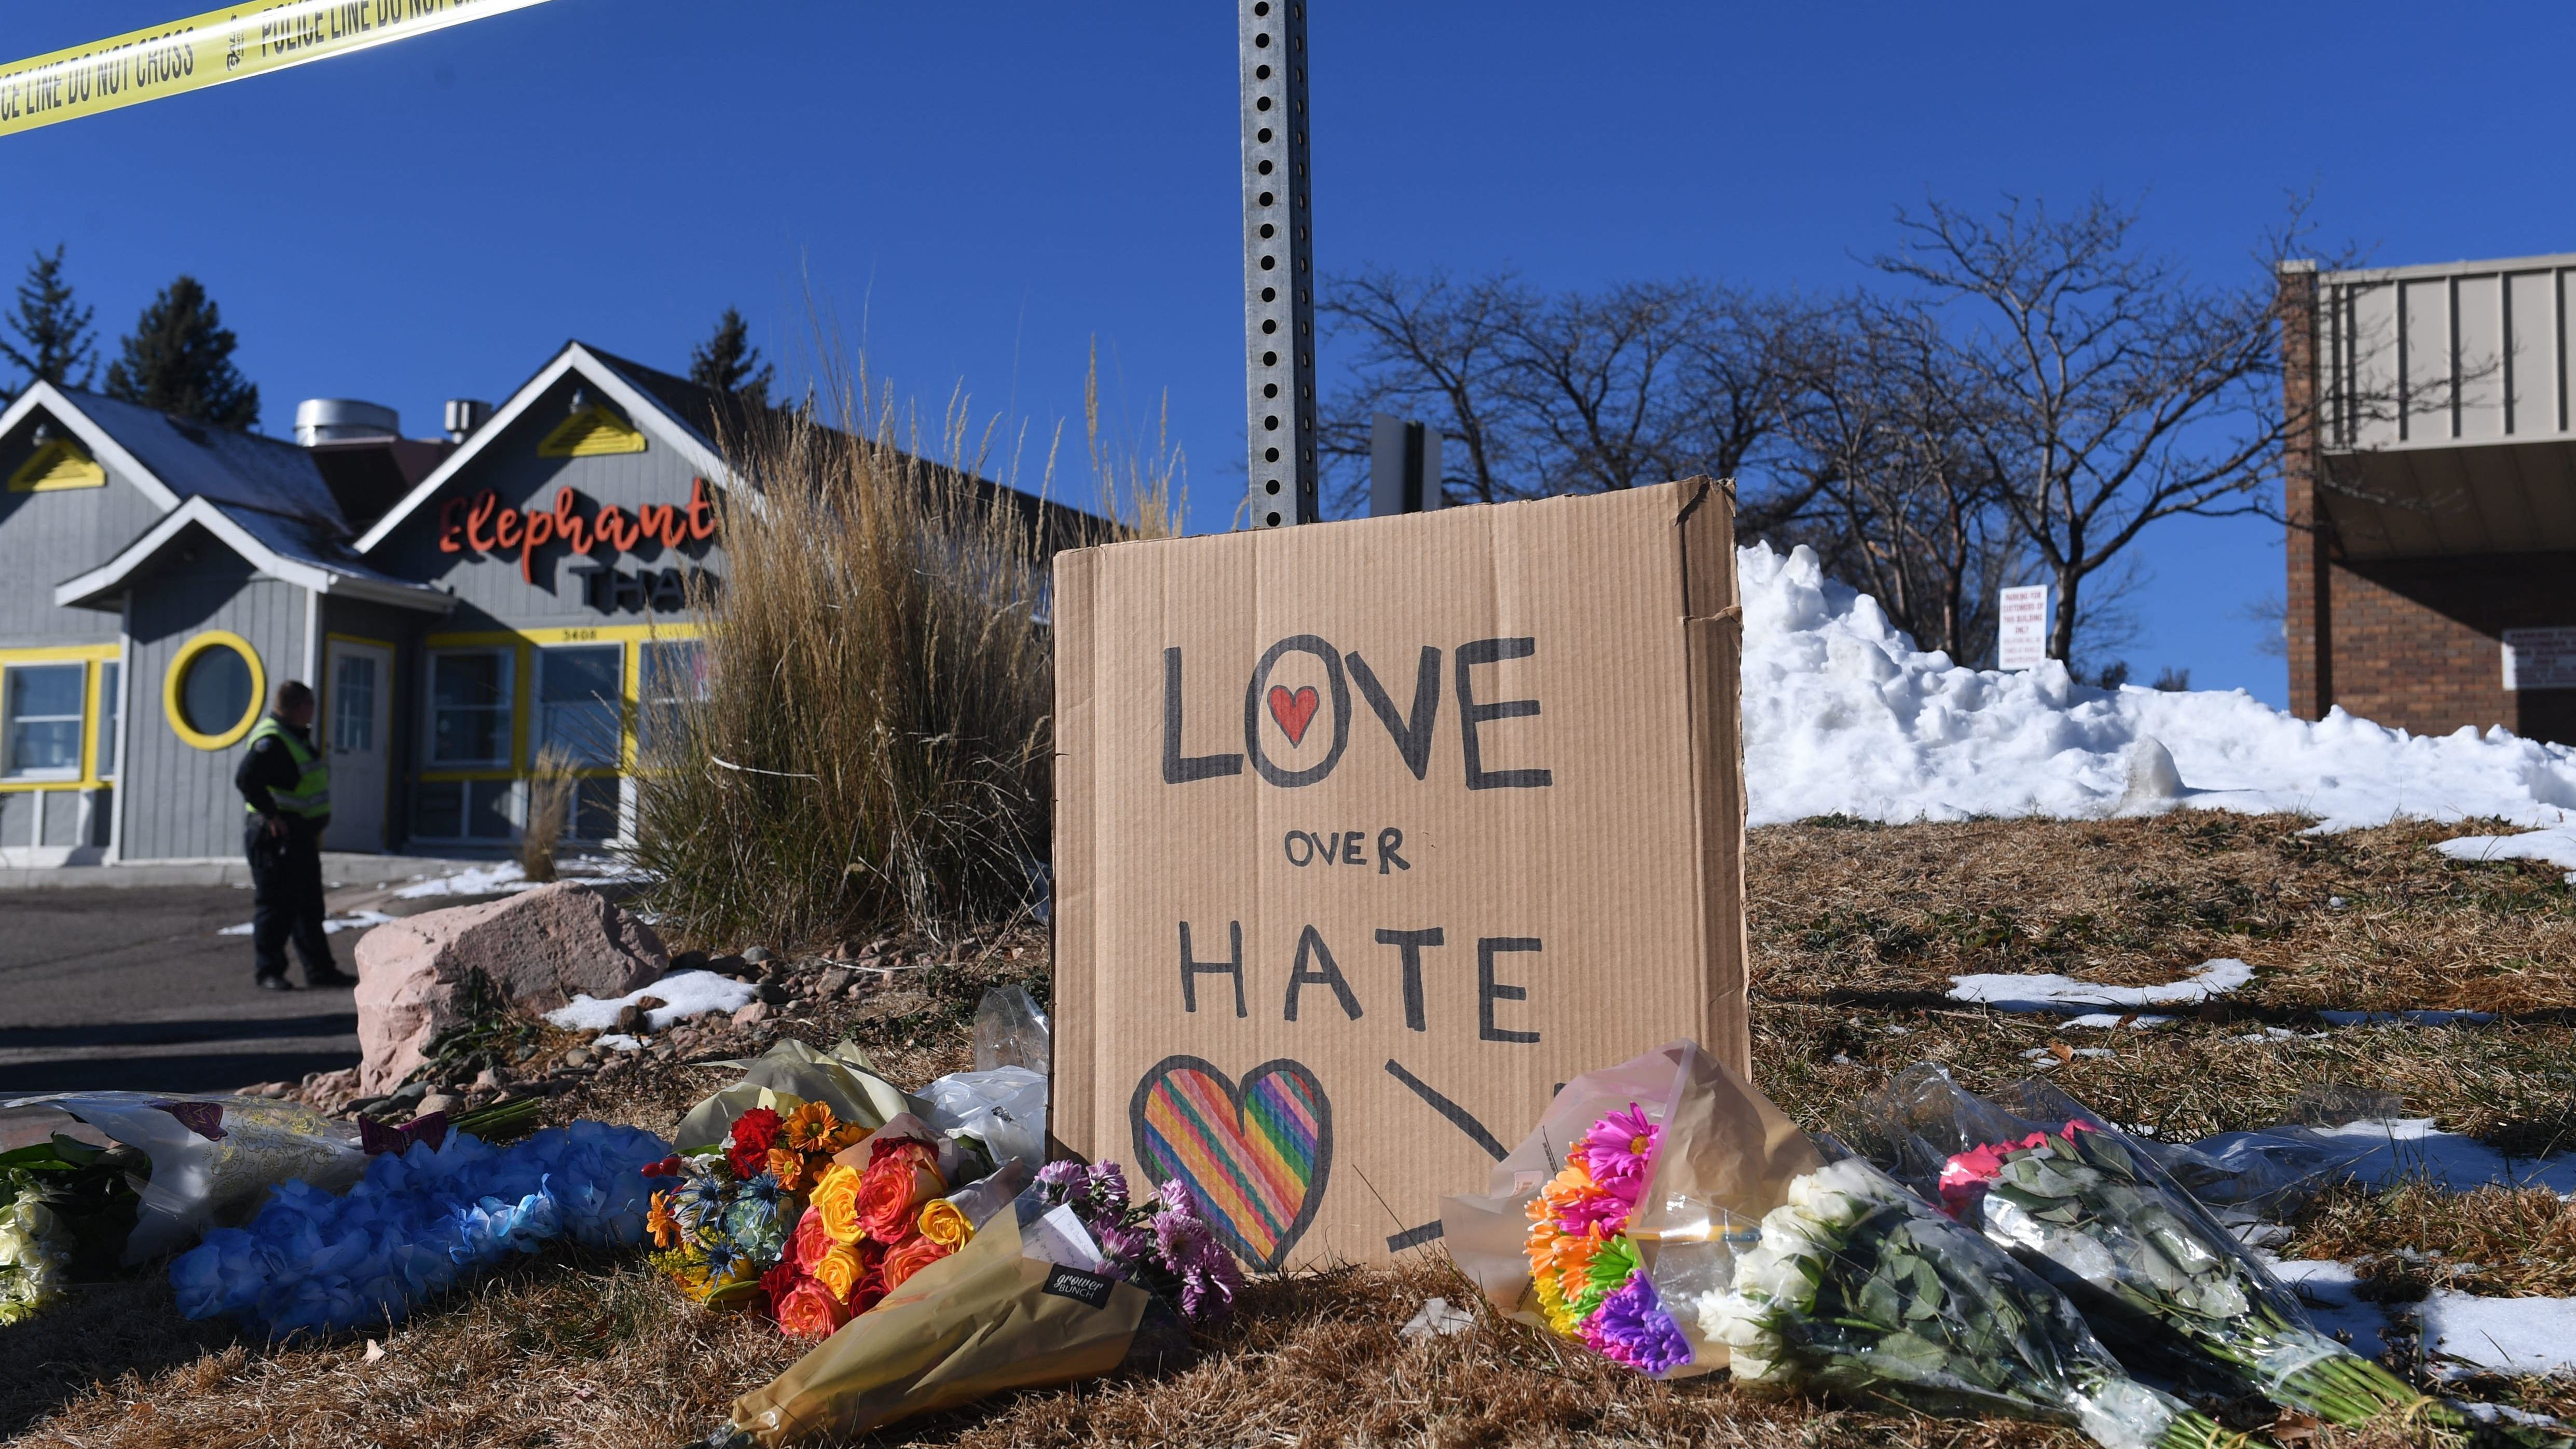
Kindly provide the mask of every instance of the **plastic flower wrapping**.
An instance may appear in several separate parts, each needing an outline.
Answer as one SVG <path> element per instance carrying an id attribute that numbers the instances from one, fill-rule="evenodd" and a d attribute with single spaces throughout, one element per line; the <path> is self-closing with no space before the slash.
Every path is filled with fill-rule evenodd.
<path id="1" fill-rule="evenodd" d="M 2130 1137 L 2063 1094 L 2033 1083 L 2015 1089 L 2016 1111 L 1966 1092 L 1937 1067 L 1918 1065 L 1862 1106 L 1849 1132 L 1857 1147 L 2066 1295 L 2104 1338 L 2128 1358 L 2224 1393 L 2256 1395 L 2334 1424 L 2356 1424 L 2390 1413 L 2451 1436 L 2517 1437 L 2508 1427 L 2478 1425 L 2319 1331 L 2297 1298 Z"/>
<path id="2" fill-rule="evenodd" d="M 2076 1426 L 2107 1449 L 2210 1449 L 2234 1437 L 2176 1400 L 2131 1379 L 2066 1299 L 1987 1241 L 1865 1162 L 1850 1158 L 1793 1180 L 1787 1201 L 1762 1217 L 1758 1242 L 1737 1257 L 1731 1288 L 1705 1293 L 1694 1307 L 1702 1334 L 1730 1346 L 1737 1381 L 1774 1388 L 1827 1390 L 1861 1401 L 1884 1400 L 1935 1413 L 1985 1413 Z"/>
<path id="3" fill-rule="evenodd" d="M 211 1229 L 199 1246 L 173 1259 L 169 1271 L 181 1311 L 193 1320 L 227 1314 L 280 1334 L 398 1321 L 423 1302 L 516 1254 L 532 1253 L 555 1239 L 600 1249 L 637 1246 L 644 1238 L 651 1192 L 643 1171 L 670 1150 L 660 1138 L 636 1128 L 583 1121 L 498 1148 L 462 1131 L 374 1156 L 353 1188 L 337 1196 L 297 1180 L 278 1185 L 247 1227 Z"/>

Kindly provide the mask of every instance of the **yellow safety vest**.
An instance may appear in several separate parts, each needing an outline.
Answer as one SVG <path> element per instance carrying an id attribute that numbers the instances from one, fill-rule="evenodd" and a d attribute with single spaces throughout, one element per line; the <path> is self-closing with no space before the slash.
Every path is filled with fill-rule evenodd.
<path id="1" fill-rule="evenodd" d="M 316 820 L 331 814 L 328 762 L 322 755 L 308 748 L 273 715 L 264 716 L 248 737 L 248 744 L 255 749 L 263 739 L 274 738 L 282 741 L 299 771 L 298 784 L 290 791 L 271 789 L 273 807 L 281 813 Z M 245 801 L 245 809 L 253 814 L 262 813 Z"/>

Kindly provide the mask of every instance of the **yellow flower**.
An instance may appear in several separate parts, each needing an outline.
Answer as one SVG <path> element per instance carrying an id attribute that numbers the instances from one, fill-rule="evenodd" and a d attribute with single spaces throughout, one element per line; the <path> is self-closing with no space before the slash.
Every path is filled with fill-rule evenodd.
<path id="1" fill-rule="evenodd" d="M 864 1233 L 856 1205 L 863 1174 L 847 1165 L 835 1163 L 823 1173 L 810 1194 L 809 1202 L 821 1215 L 825 1231 L 838 1243 L 849 1244 L 857 1242 Z"/>
<path id="2" fill-rule="evenodd" d="M 919 1233 L 933 1241 L 952 1248 L 961 1246 L 974 1237 L 974 1228 L 963 1212 L 951 1201 L 941 1197 L 926 1203 L 921 1210 L 917 1222 Z"/>
<path id="3" fill-rule="evenodd" d="M 848 1244 L 835 1244 L 816 1263 L 812 1276 L 838 1299 L 846 1303 L 864 1271 L 864 1263 L 855 1249 Z"/>

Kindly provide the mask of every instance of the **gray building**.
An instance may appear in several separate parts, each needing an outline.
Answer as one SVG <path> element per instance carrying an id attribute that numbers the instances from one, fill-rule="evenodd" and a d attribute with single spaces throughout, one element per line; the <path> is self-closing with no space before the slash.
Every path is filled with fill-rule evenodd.
<path id="1" fill-rule="evenodd" d="M 225 859 L 239 852 L 241 806 L 229 783 L 240 745 L 279 680 L 309 680 L 322 698 L 316 729 L 335 772 L 329 850 L 443 852 L 510 845 L 525 825 L 529 775 L 542 751 L 570 757 L 579 772 L 565 835 L 613 843 L 632 830 L 634 767 L 657 703 L 689 698 L 704 686 L 691 597 L 723 578 L 720 500 L 740 483 L 714 445 L 716 398 L 693 384 L 574 342 L 496 408 L 451 403 L 448 441 L 400 439 L 390 413 L 362 405 L 306 404 L 294 443 L 196 426 L 96 395 L 37 383 L 0 417 L 0 865 Z M 1032 519 L 1051 532 L 1089 520 L 1028 498 Z"/>

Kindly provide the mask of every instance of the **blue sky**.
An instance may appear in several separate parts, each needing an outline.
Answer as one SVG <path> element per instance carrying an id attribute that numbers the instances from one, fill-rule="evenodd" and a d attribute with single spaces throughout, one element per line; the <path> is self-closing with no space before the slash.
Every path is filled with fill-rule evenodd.
<path id="1" fill-rule="evenodd" d="M 1199 530 L 1226 527 L 1242 482 L 1233 7 L 1210 0 L 1108 6 L 896 5 L 848 0 L 556 0 L 426 38 L 0 141 L 0 283 L 29 248 L 68 243 L 71 274 L 111 340 L 173 273 L 195 272 L 221 303 L 277 433 L 302 396 L 358 396 L 397 405 L 410 432 L 433 433 L 442 397 L 504 395 L 569 335 L 675 370 L 724 306 L 740 306 L 770 350 L 810 355 L 809 288 L 902 391 L 938 408 L 955 389 L 1044 433 L 1079 414 L 1086 353 L 1097 339 L 1112 407 L 1143 433 L 1167 393 Z M 1366 4 L 1315 0 L 1311 23 L 1318 266 L 1517 270 L 1548 287 L 1694 274 L 1760 287 L 1835 289 L 1859 281 L 1900 203 L 2107 192 L 2143 203 L 2145 238 L 2209 281 L 2236 278 L 2292 193 L 2313 190 L 2324 236 L 2393 263 L 2576 250 L 2576 189 L 2563 185 L 2558 100 L 2576 12 L 2463 4 L 2430 24 L 2419 6 L 2347 5 L 2326 22 L 2284 6 Z M 2278 530 L 2248 521 L 2173 524 L 2149 536 L 2133 664 L 2282 701 L 2284 673 L 2237 610 L 2282 588 Z M 173 17 L 194 2 L 0 0 L 0 44 L 22 56 Z"/>

